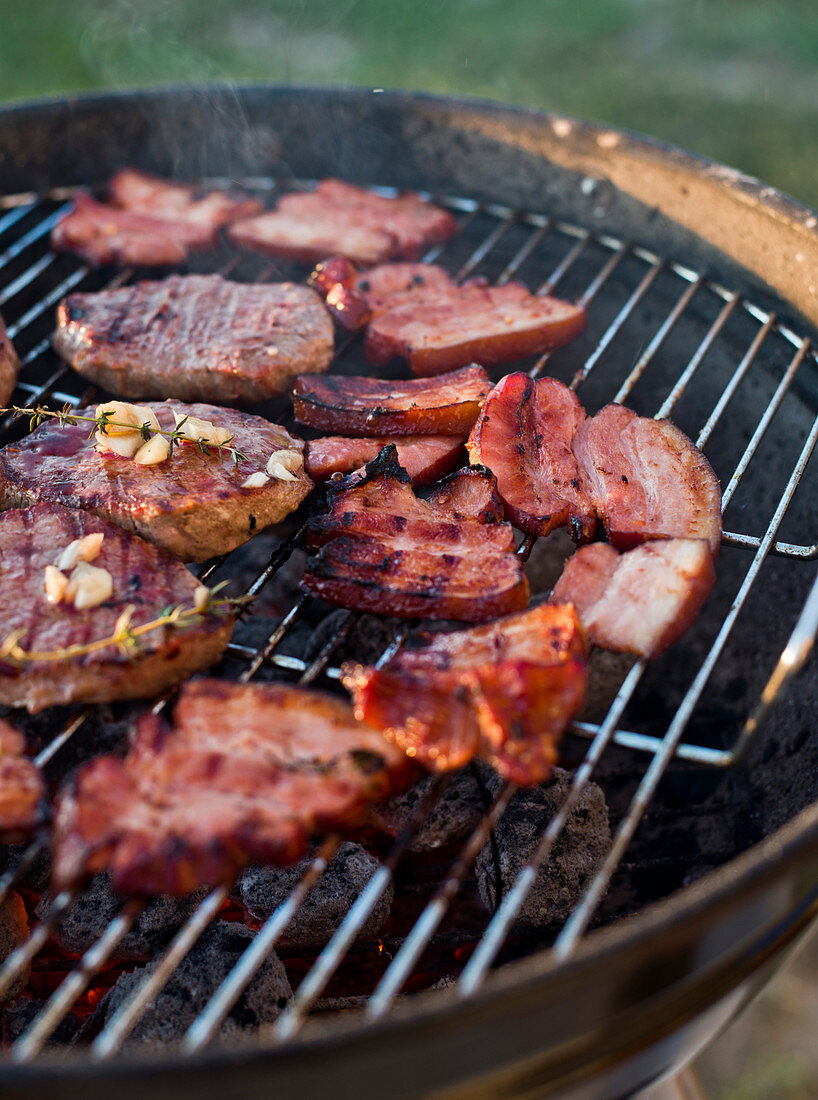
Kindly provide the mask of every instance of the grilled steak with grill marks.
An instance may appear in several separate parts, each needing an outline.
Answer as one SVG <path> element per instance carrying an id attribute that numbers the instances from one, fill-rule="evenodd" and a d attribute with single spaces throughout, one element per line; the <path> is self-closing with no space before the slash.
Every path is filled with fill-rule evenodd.
<path id="1" fill-rule="evenodd" d="M 305 852 L 309 838 L 318 832 L 360 826 L 370 803 L 380 801 L 412 779 L 413 769 L 406 757 L 372 728 L 356 721 L 350 705 L 327 695 L 278 684 L 240 684 L 201 679 L 182 688 L 170 727 L 154 715 L 140 719 L 133 749 L 124 760 L 101 756 L 81 769 L 71 787 L 60 794 L 56 810 L 53 875 L 57 889 L 98 870 L 109 869 L 114 888 L 122 893 L 178 894 L 231 879 L 245 864 L 291 863 Z"/>
<path id="2" fill-rule="evenodd" d="M 0 406 L 6 406 L 11 396 L 15 386 L 20 367 L 19 360 L 8 334 L 1 315 L 0 318 Z"/>
<path id="3" fill-rule="evenodd" d="M 168 606 L 192 607 L 198 581 L 180 562 L 148 543 L 87 512 L 51 504 L 39 504 L 26 509 L 8 511 L 0 515 L 0 604 L 4 609 L 0 643 L 13 638 L 30 657 L 15 661 L 13 651 L 0 660 L 0 702 L 34 711 L 57 704 L 149 697 L 212 665 L 220 657 L 231 635 L 234 616 L 209 613 L 183 627 L 162 626 L 139 636 L 137 648 L 112 644 L 75 655 L 58 653 L 74 645 L 87 646 L 117 634 L 122 614 L 131 607 L 130 628 L 151 622 Z M 100 604 L 80 610 L 70 601 L 51 603 L 45 589 L 46 566 L 55 566 L 72 541 L 102 532 L 101 549 L 92 566 L 107 571 L 112 581 L 112 594 Z M 55 659 L 31 656 L 51 654 Z"/>
<path id="4" fill-rule="evenodd" d="M 25 740 L 24 735 L 0 718 L 0 834 L 7 843 L 19 842 L 42 822 L 45 797 L 45 784 L 39 769 L 33 761 L 25 755 Z"/>
<path id="5" fill-rule="evenodd" d="M 286 392 L 296 375 L 325 371 L 333 355 L 333 326 L 315 291 L 292 283 L 251 285 L 230 282 L 217 275 L 175 275 L 161 281 L 147 281 L 107 291 L 73 294 L 59 303 L 54 347 L 77 371 L 113 393 L 136 398 L 173 398 L 231 404 L 257 402 Z"/>
<path id="6" fill-rule="evenodd" d="M 352 693 L 357 716 L 381 729 L 413 758 L 433 770 L 458 768 L 479 754 L 502 775 L 524 785 L 542 782 L 549 777 L 556 758 L 556 741 L 584 699 L 587 646 L 574 608 L 543 605 L 490 624 L 450 634 L 424 635 L 400 650 L 382 669 L 351 664 L 344 666 L 344 683 Z"/>
<path id="7" fill-rule="evenodd" d="M 470 366 L 432 379 L 397 381 L 374 379 L 364 376 L 298 377 L 293 394 L 295 416 L 302 423 L 323 431 L 369 436 L 424 434 L 463 435 L 471 428 L 492 385 L 485 371 L 478 366 Z"/>
<path id="8" fill-rule="evenodd" d="M 309 521 L 308 546 L 321 549 L 309 558 L 302 583 L 307 591 L 334 604 L 396 616 L 481 621 L 527 606 L 529 590 L 520 559 L 515 555 L 512 527 L 499 521 L 502 512 L 494 496 L 494 479 L 489 471 L 475 467 L 453 474 L 446 485 L 427 502 L 414 496 L 408 474 L 397 464 L 395 448 L 389 446 L 367 467 L 365 478 L 354 477 L 327 485 L 329 501 L 327 512 Z"/>
<path id="9" fill-rule="evenodd" d="M 202 561 L 235 548 L 272 523 L 276 523 L 292 512 L 311 490 L 312 482 L 300 468 L 292 481 L 271 477 L 259 487 L 243 487 L 249 476 L 263 473 L 272 453 L 284 449 L 302 452 L 304 443 L 261 417 L 203 404 L 148 403 L 164 429 L 174 429 L 174 414 L 206 420 L 232 433 L 231 445 L 245 455 L 235 463 L 229 454 L 202 453 L 194 443 L 176 446 L 167 460 L 151 467 L 138 465 L 132 459 L 98 451 L 85 423 L 62 426 L 48 420 L 23 440 L 0 450 L 0 507 L 16 507 L 37 501 L 51 501 L 98 514 L 187 560 Z M 76 411 L 94 416 L 94 409 Z"/>
<path id="10" fill-rule="evenodd" d="M 394 198 L 387 198 L 338 180 L 328 179 L 320 182 L 313 192 L 287 194 L 280 199 L 275 210 L 238 222 L 231 227 L 229 235 L 236 244 L 311 264 L 333 254 L 344 256 L 356 263 L 370 264 L 394 257 L 418 258 L 424 249 L 434 243 L 446 240 L 456 232 L 456 221 L 451 214 L 410 192 Z"/>

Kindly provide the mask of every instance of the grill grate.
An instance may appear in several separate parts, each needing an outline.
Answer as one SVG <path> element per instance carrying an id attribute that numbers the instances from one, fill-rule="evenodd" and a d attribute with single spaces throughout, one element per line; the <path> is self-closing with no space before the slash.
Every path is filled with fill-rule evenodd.
<path id="1" fill-rule="evenodd" d="M 814 387 L 816 360 L 808 342 L 768 311 L 682 265 L 636 245 L 535 213 L 448 196 L 433 196 L 459 215 L 459 233 L 455 239 L 430 251 L 425 260 L 441 262 L 461 280 L 478 271 L 499 283 L 518 277 L 541 290 L 579 299 L 589 307 L 589 330 L 578 342 L 531 364 L 532 377 L 548 370 L 580 390 L 587 407 L 625 400 L 643 415 L 671 416 L 709 455 L 725 483 L 723 507 L 739 526 L 748 516 L 746 506 L 736 506 L 771 445 L 778 447 L 789 404 Z M 621 725 L 649 670 L 638 660 L 626 673 L 600 720 L 575 722 L 572 733 L 591 741 L 563 801 L 528 862 L 502 901 L 461 974 L 456 993 L 465 998 L 481 985 L 501 949 L 539 868 L 548 861 L 571 813 L 613 744 L 648 754 L 649 762 L 615 830 L 612 846 L 553 945 L 556 958 L 568 958 L 593 919 L 672 758 L 722 769 L 735 761 L 769 710 L 780 688 L 805 659 L 818 619 L 818 587 L 814 590 L 757 707 L 728 746 L 683 739 L 768 556 L 806 562 L 818 559 L 818 543 L 781 537 L 788 511 L 818 439 L 818 418 L 802 437 L 791 440 L 792 459 L 775 494 L 748 515 L 750 530 L 726 530 L 723 545 L 741 561 L 735 593 L 724 593 L 724 607 L 710 640 L 700 640 L 693 664 L 683 662 L 677 702 L 661 735 Z M 24 195 L 0 200 L 0 304 L 24 366 L 15 399 L 20 404 L 92 401 L 95 391 L 57 360 L 49 346 L 53 307 L 71 289 L 100 289 L 99 273 L 47 249 L 47 234 L 65 210 L 67 191 L 45 196 Z M 296 1035 L 399 867 L 412 839 L 449 781 L 438 778 L 329 943 L 324 948 L 265 1040 L 276 1044 Z M 434 936 L 516 788 L 508 783 L 497 795 L 393 957 L 365 1009 L 372 1020 L 386 1013 Z M 186 1052 L 201 1050 L 212 1038 L 325 869 L 341 840 L 329 837 L 292 893 L 272 914 L 184 1038 Z M 239 678 L 247 681 L 264 669 L 305 684 L 338 680 L 341 672 L 332 657 L 360 616 L 348 611 L 311 661 L 282 652 L 282 645 L 314 604 L 306 595 L 296 601 L 260 647 L 231 642 L 227 656 L 244 666 Z M 229 883 L 210 891 L 178 933 L 153 971 L 98 1035 L 90 1050 L 95 1060 L 112 1057 L 229 896 Z M 12 1047 L 11 1058 L 20 1063 L 35 1057 L 137 920 L 143 904 L 131 899 L 59 986 L 34 1022 Z M 75 896 L 65 891 L 52 901 L 38 926 L 0 969 L 0 997 L 39 953 Z M 268 280 L 295 274 L 290 269 L 226 253 L 217 257 L 220 272 L 239 278 Z M 301 530 L 280 543 L 246 589 L 258 595 L 300 546 Z M 752 421 L 723 440 L 718 428 L 730 418 L 736 395 L 749 385 L 762 394 Z M 91 712 L 86 710 L 74 716 L 40 753 L 36 762 L 46 765 L 69 743 L 82 750 L 80 734 Z M 39 837 L 0 880 L 0 899 L 20 881 L 46 845 Z M 354 368 L 358 342 L 352 337 L 338 349 L 335 370 Z M 726 353 L 732 366 L 725 383 L 710 366 L 715 353 Z M 0 421 L 0 441 L 16 438 L 21 425 L 7 416 Z M 269 197 L 279 186 L 275 180 L 250 180 L 244 185 Z M 231 567 L 229 557 L 203 567 L 202 580 Z M 536 549 L 533 539 L 524 540 L 517 551 L 526 558 Z M 136 275 L 129 269 L 107 286 L 125 282 Z M 735 454 L 736 434 L 748 442 Z M 702 394 L 710 410 L 701 420 Z M 381 660 L 401 643 L 399 635 Z"/>

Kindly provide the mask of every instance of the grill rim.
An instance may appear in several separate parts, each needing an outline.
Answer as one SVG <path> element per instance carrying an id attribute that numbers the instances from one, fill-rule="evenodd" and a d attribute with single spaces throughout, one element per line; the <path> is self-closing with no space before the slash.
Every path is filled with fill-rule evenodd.
<path id="1" fill-rule="evenodd" d="M 311 1021 L 304 1035 L 277 1049 L 240 1048 L 233 1053 L 217 1047 L 182 1061 L 182 1066 L 191 1069 L 219 1065 L 252 1064 L 258 1056 L 265 1065 L 305 1050 L 326 1049 L 338 1042 L 348 1043 L 357 1033 L 364 1044 L 396 1028 L 403 1033 L 409 1022 L 421 1027 L 447 1020 L 453 1023 L 489 1006 L 499 1011 L 538 988 L 553 969 L 571 981 L 587 967 L 641 946 L 648 953 L 652 944 L 667 939 L 681 925 L 696 920 L 707 926 L 707 916 L 747 905 L 747 892 L 778 881 L 798 868 L 818 836 L 818 804 L 802 811 L 778 831 L 682 892 L 642 909 L 635 919 L 587 934 L 572 960 L 558 962 L 541 952 L 492 972 L 483 988 L 463 1003 L 456 996 L 438 992 L 434 998 L 413 998 L 411 1006 L 395 1006 L 394 1015 L 361 1028 L 361 1019 Z M 93 1068 L 93 1076 L 115 1078 L 120 1070 L 131 1073 L 179 1063 L 178 1052 L 159 1051 L 142 1060 L 123 1054 L 114 1062 Z M 3 1067 L 0 1080 L 35 1080 L 42 1068 L 54 1082 L 54 1062 L 46 1056 L 38 1064 Z M 453 100 L 442 97 L 399 95 L 400 102 L 436 103 L 451 111 L 452 106 L 490 107 L 480 101 Z M 710 162 L 648 139 L 633 139 L 635 143 L 685 159 L 689 166 L 713 166 Z M 122 92 L 112 96 L 82 96 L 81 103 L 99 106 L 113 99 L 133 104 L 134 92 Z M 797 211 L 807 209 L 753 180 L 756 185 L 759 204 L 765 206 L 772 193 Z M 492 110 L 547 122 L 562 117 L 502 106 Z M 333 89 L 265 89 L 301 97 L 306 92 L 319 96 L 338 94 Z M 14 106 L 11 110 L 47 109 L 54 104 L 66 106 L 61 99 Z M 612 133 L 611 129 L 578 122 L 589 133 Z M 78 1057 L 82 1078 L 88 1077 L 88 1060 Z M 781 939 L 795 933 L 780 929 Z M 805 899 L 804 903 L 813 908 L 815 899 Z M 162 95 L 173 95 L 173 89 L 163 89 Z M 252 85 L 252 90 L 265 90 L 263 85 Z M 425 1011 L 418 1002 L 429 1001 Z"/>

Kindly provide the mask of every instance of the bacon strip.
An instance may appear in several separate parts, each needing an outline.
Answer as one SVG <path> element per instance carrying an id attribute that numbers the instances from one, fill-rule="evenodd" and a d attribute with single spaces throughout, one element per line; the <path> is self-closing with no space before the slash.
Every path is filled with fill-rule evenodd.
<path id="1" fill-rule="evenodd" d="M 664 652 L 682 636 L 694 621 L 715 583 L 715 571 L 709 543 L 701 539 L 670 539 L 648 542 L 621 555 L 611 546 L 600 543 L 581 548 L 568 561 L 550 597 L 556 603 L 573 602 L 591 642 L 603 648 L 653 658 Z"/>
<path id="2" fill-rule="evenodd" d="M 305 469 L 313 481 L 325 481 L 335 473 L 349 474 L 360 470 L 375 459 L 382 448 L 392 441 L 396 445 L 398 462 L 406 470 L 416 487 L 431 484 L 452 471 L 464 454 L 463 437 L 439 435 L 370 438 L 324 437 L 307 443 Z"/>
<path id="3" fill-rule="evenodd" d="M 549 776 L 555 762 L 557 741 L 571 716 L 579 709 L 584 699 L 587 646 L 574 608 L 543 605 L 490 624 L 454 633 L 419 636 L 380 669 L 353 664 L 343 667 L 343 681 L 352 694 L 357 716 L 378 727 L 409 755 L 430 769 L 441 771 L 460 767 L 479 754 L 507 778 L 524 785 L 542 782 Z"/>
<path id="4" fill-rule="evenodd" d="M 668 538 L 707 539 L 714 556 L 718 553 L 721 536 L 721 496 L 719 482 L 706 458 L 680 430 L 669 422 L 640 417 L 624 406 L 608 405 L 578 428 L 574 439 L 573 448 L 581 474 L 582 487 L 605 526 L 609 541 L 619 550 L 629 549 L 647 540 Z"/>
<path id="5" fill-rule="evenodd" d="M 472 366 L 429 380 L 391 381 L 360 376 L 356 377 L 302 375 L 297 378 L 293 398 L 295 417 L 302 423 L 323 431 L 370 437 L 416 434 L 431 435 L 465 435 L 474 423 L 492 384 L 483 368 Z"/>
<path id="6" fill-rule="evenodd" d="M 416 193 L 408 192 L 395 198 L 382 197 L 362 188 L 333 179 L 325 179 L 312 192 L 287 194 L 280 199 L 275 210 L 238 223 L 230 229 L 231 239 L 238 245 L 307 263 L 315 262 L 328 255 L 337 254 L 355 263 L 371 264 L 395 257 L 417 258 L 431 244 L 446 240 L 456 232 L 457 224 L 452 214 L 420 198 Z"/>
<path id="7" fill-rule="evenodd" d="M 571 447 L 576 431 L 585 419 L 585 413 L 576 396 L 561 383 L 549 377 L 534 382 L 525 373 L 515 373 L 504 377 L 490 393 L 467 442 L 470 459 L 491 469 L 497 478 L 497 490 L 510 520 L 520 529 L 535 536 L 545 536 L 556 528 L 568 525 L 575 542 L 588 542 L 596 532 L 596 518 L 593 509 L 581 488 L 579 470 Z"/>
<path id="8" fill-rule="evenodd" d="M 44 820 L 45 786 L 41 773 L 33 761 L 25 755 L 25 740 L 24 735 L 0 718 L 0 834 L 7 843 L 20 842 Z"/>
<path id="9" fill-rule="evenodd" d="M 475 468 L 455 474 L 434 500 L 423 501 L 414 496 L 406 473 L 397 465 L 395 448 L 387 447 L 367 469 L 365 479 L 328 484 L 329 504 L 327 513 L 310 521 L 308 547 L 321 549 L 309 559 L 302 583 L 305 590 L 334 604 L 396 616 L 483 621 L 528 605 L 529 591 L 520 561 L 515 554 L 511 526 L 497 521 L 498 512 L 493 500 L 494 479 L 488 471 Z"/>
<path id="10" fill-rule="evenodd" d="M 133 749 L 123 761 L 110 756 L 98 757 L 80 770 L 72 786 L 62 791 L 56 805 L 53 876 L 56 889 L 70 886 L 96 871 L 108 869 L 114 890 L 123 893 L 176 895 L 229 880 L 247 863 L 289 863 L 301 857 L 312 834 L 361 825 L 370 803 L 382 800 L 409 780 L 412 768 L 405 756 L 372 728 L 357 722 L 349 705 L 330 696 L 278 684 L 239 684 L 203 679 L 183 686 L 170 727 L 153 715 L 140 719 Z"/>

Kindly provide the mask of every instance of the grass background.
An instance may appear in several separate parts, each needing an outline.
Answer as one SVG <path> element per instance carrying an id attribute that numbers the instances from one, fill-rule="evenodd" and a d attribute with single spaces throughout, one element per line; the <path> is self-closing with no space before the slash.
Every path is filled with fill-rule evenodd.
<path id="1" fill-rule="evenodd" d="M 403 88 L 488 97 L 602 121 L 652 135 L 744 170 L 818 207 L 818 5 L 812 0 L 348 0 L 132 0 L 0 0 L 0 103 L 74 91 L 179 83 L 262 81 L 293 84 L 337 84 Z M 812 1100 L 818 1096 L 818 942 L 814 941 L 699 1063 L 710 1096 L 726 1100 Z"/>

